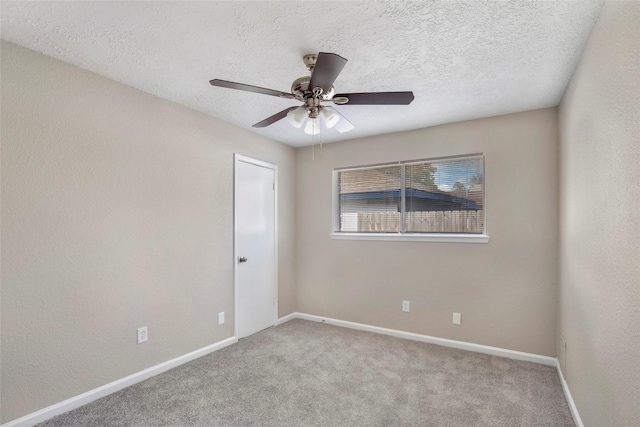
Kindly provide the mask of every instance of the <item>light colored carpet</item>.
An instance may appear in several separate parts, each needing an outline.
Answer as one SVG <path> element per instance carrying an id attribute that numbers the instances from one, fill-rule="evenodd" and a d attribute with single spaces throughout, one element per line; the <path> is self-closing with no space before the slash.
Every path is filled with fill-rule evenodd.
<path id="1" fill-rule="evenodd" d="M 407 426 L 574 426 L 555 368 L 417 342 L 302 320 L 293 320 L 241 340 L 236 344 L 201 358 L 45 422 L 42 426 Z"/>

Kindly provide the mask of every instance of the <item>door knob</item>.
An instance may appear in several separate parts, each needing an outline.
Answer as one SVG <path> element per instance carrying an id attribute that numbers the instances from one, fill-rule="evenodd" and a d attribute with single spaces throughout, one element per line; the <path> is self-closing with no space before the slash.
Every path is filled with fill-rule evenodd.
<path id="1" fill-rule="evenodd" d="M 239 257 L 239 263 L 242 263 L 247 262 L 247 258 L 245 257 Z"/>

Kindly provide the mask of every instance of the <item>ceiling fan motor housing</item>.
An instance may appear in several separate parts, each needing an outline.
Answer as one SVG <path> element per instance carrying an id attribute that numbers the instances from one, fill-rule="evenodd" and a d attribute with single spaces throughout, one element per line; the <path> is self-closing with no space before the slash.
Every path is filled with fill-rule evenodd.
<path id="1" fill-rule="evenodd" d="M 295 80 L 292 84 L 291 88 L 291 92 L 294 96 L 294 97 L 300 101 L 305 102 L 306 99 L 314 95 L 313 91 L 309 89 L 309 84 L 312 76 L 304 76 Z M 332 99 L 335 93 L 333 85 L 329 91 L 321 94 L 320 97 L 323 101 L 328 101 Z"/>

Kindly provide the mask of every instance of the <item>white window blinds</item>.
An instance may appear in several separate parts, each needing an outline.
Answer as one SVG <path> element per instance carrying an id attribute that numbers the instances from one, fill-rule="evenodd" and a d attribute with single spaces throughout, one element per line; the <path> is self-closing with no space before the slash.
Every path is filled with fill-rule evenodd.
<path id="1" fill-rule="evenodd" d="M 401 175 L 402 169 L 401 165 L 345 170 L 338 173 L 338 180 L 340 207 L 340 231 L 347 232 L 400 232 L 401 222 L 399 205 L 401 197 Z"/>
<path id="2" fill-rule="evenodd" d="M 389 165 L 337 170 L 338 232 L 353 233 L 435 233 L 482 234 L 484 230 L 484 159 L 481 154 L 461 157 L 405 162 Z"/>

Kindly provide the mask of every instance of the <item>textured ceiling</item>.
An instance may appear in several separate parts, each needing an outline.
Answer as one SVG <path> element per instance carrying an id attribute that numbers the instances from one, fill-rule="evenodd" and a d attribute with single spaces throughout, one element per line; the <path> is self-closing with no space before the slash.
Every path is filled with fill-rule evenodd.
<path id="1" fill-rule="evenodd" d="M 448 1 L 410 2 L 322 2 L 318 1 L 260 2 L 0 2 L 2 38 L 100 74 L 152 94 L 176 102 L 296 147 L 422 127 L 558 105 L 603 1 Z M 289 92 L 292 81 L 308 73 L 301 59 L 304 53 L 334 52 L 350 60 L 334 84 L 338 93 L 352 92 L 413 90 L 416 98 L 410 106 L 336 106 L 357 128 L 343 135 L 332 129 L 312 137 L 283 120 L 261 130 L 250 125 L 299 102 L 210 86 L 208 81 L 214 77 Z"/>

